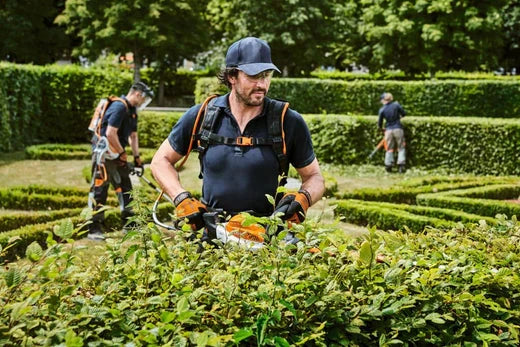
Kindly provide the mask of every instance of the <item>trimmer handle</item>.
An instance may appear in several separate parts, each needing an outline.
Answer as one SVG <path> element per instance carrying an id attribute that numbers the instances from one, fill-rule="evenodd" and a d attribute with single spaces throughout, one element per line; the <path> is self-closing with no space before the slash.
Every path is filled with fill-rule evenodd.
<path id="1" fill-rule="evenodd" d="M 128 163 L 127 165 L 130 171 L 130 174 L 133 175 L 137 175 L 138 177 L 142 177 L 144 173 L 144 167 L 135 167 L 132 163 Z"/>

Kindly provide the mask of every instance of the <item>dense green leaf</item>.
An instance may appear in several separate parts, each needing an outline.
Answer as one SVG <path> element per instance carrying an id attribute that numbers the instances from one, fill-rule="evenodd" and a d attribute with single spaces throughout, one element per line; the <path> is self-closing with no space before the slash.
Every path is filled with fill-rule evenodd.
<path id="1" fill-rule="evenodd" d="M 35 262 L 41 259 L 41 258 L 43 254 L 43 250 L 42 248 L 38 243 L 34 241 L 27 247 L 25 255 L 30 261 Z"/>

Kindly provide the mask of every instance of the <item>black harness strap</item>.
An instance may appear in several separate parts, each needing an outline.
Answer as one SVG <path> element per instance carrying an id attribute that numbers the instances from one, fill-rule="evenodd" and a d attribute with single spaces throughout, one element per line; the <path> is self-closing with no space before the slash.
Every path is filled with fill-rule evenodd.
<path id="1" fill-rule="evenodd" d="M 196 136 L 196 140 L 198 140 L 198 146 L 193 150 L 199 152 L 199 156 L 205 152 L 208 147 L 210 140 L 210 136 L 215 125 L 219 112 L 219 108 L 214 105 L 217 98 L 211 99 L 207 105 L 203 120 L 198 131 Z"/>
<path id="2" fill-rule="evenodd" d="M 268 130 L 268 135 L 279 163 L 279 172 L 282 177 L 286 177 L 289 169 L 289 164 L 287 156 L 284 150 L 285 142 L 283 135 L 283 118 L 287 109 L 286 102 L 277 100 L 270 100 L 270 102 L 266 104 L 267 109 L 266 110 Z"/>
<path id="3" fill-rule="evenodd" d="M 272 146 L 279 164 L 279 175 L 282 177 L 279 183 L 279 187 L 285 185 L 289 168 L 289 164 L 287 156 L 285 152 L 285 140 L 283 134 L 283 118 L 288 107 L 288 102 L 270 99 L 265 104 L 266 110 L 268 138 L 250 137 L 240 137 L 232 138 L 219 135 L 213 132 L 217 120 L 221 109 L 215 105 L 216 97 L 208 102 L 203 120 L 197 133 L 196 138 L 198 145 L 194 150 L 199 152 L 200 168 L 201 168 L 199 176 L 202 179 L 203 163 L 202 158 L 209 145 L 220 144 L 235 146 Z"/>
<path id="4" fill-rule="evenodd" d="M 243 137 L 231 138 L 218 135 L 214 133 L 208 133 L 207 137 L 209 144 L 221 144 L 237 146 L 251 146 L 266 145 L 270 145 L 270 146 L 274 145 L 274 141 L 269 138 Z"/>

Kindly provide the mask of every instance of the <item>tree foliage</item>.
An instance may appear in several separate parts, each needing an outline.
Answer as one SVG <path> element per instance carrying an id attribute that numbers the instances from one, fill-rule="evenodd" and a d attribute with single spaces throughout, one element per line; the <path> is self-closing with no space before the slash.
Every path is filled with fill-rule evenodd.
<path id="1" fill-rule="evenodd" d="M 67 52 L 70 47 L 70 41 L 66 34 L 64 29 L 59 27 L 53 23 L 54 19 L 63 8 L 65 3 L 65 0 L 28 0 L 24 1 L 14 0 L 2 0 L 0 4 L 0 59 L 20 63 L 29 63 L 42 64 L 51 63 L 61 58 Z"/>
<path id="2" fill-rule="evenodd" d="M 154 67 L 154 78 L 162 85 L 167 70 L 175 70 L 184 58 L 198 61 L 213 69 L 221 65 L 226 50 L 232 42 L 247 36 L 255 36 L 267 40 L 272 48 L 273 61 L 289 76 L 307 75 L 319 66 L 333 66 L 343 69 L 353 64 L 366 66 L 374 73 L 396 68 L 410 75 L 424 75 L 446 70 L 489 71 L 501 66 L 509 70 L 513 67 L 520 68 L 519 28 L 520 18 L 520 0 L 289 0 L 285 1 L 269 0 L 106 0 L 29 0 L 25 1 L 5 0 L 0 3 L 0 59 L 41 64 L 55 61 L 70 49 L 71 43 L 75 45 L 74 54 L 94 60 L 104 52 L 116 54 L 134 53 L 135 80 L 140 79 L 140 67 L 144 64 Z M 60 28 L 55 23 L 65 26 Z"/>
<path id="3" fill-rule="evenodd" d="M 394 67 L 409 73 L 419 73 L 458 69 L 473 70 L 494 68 L 498 62 L 497 52 L 502 47 L 504 39 L 502 31 L 503 21 L 500 10 L 508 2 L 504 0 L 491 1 L 473 0 L 460 1 L 456 0 L 366 0 L 359 3 L 351 0 L 340 6 L 347 15 L 353 15 L 360 20 L 356 27 L 346 26 L 341 38 L 335 45 L 335 52 L 346 62 L 355 61 L 367 66 L 372 70 L 378 70 Z"/>
<path id="4" fill-rule="evenodd" d="M 503 56 L 501 58 L 501 62 L 508 71 L 511 67 L 516 67 L 517 71 L 520 70 L 520 0 L 510 0 L 506 6 L 502 10 L 501 16 L 504 22 L 503 33 L 505 37 L 505 43 Z"/>
<path id="5" fill-rule="evenodd" d="M 121 54 L 132 52 L 134 57 L 135 71 L 134 80 L 140 80 L 140 68 L 145 60 L 149 63 L 157 62 L 161 65 L 175 66 L 185 58 L 190 58 L 204 48 L 208 41 L 207 26 L 203 14 L 206 5 L 205 1 L 194 0 L 67 0 L 64 13 L 57 18 L 57 22 L 66 26 L 67 32 L 81 37 L 81 44 L 74 51 L 74 55 L 80 55 L 94 59 L 104 51 L 108 51 Z"/>
<path id="6" fill-rule="evenodd" d="M 499 54 L 507 39 L 503 33 L 504 19 L 510 25 L 509 36 L 515 38 L 515 12 L 503 14 L 504 6 L 518 0 L 468 0 L 464 1 L 454 0 L 388 0 L 342 1 L 332 0 L 317 2 L 306 0 L 296 0 L 281 2 L 272 0 L 250 1 L 235 1 L 211 0 L 208 7 L 209 19 L 226 45 L 244 36 L 257 36 L 269 41 L 273 51 L 273 60 L 292 76 L 304 74 L 321 65 L 334 65 L 343 69 L 353 63 L 366 66 L 373 72 L 388 69 L 400 69 L 408 74 L 429 73 L 445 70 L 491 70 L 499 64 Z"/>

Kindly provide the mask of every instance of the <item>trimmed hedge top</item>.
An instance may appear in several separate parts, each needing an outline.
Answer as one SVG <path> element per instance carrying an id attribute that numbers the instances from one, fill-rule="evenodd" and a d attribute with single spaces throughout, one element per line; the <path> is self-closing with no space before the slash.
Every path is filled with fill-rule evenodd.
<path id="1" fill-rule="evenodd" d="M 520 116 L 520 80 L 483 80 L 473 81 L 469 80 L 421 81 L 344 81 L 316 79 L 274 78 L 271 84 L 269 96 L 289 101 L 292 108 L 301 113 L 355 114 L 376 115 L 381 106 L 379 99 L 382 92 L 390 92 L 394 95 L 394 99 L 400 102 L 408 114 L 414 116 L 453 116 L 476 117 L 500 117 L 507 118 Z M 197 81 L 195 94 L 197 102 L 201 102 L 207 96 L 214 93 L 221 94 L 227 91 L 218 84 L 216 78 L 202 78 Z"/>

